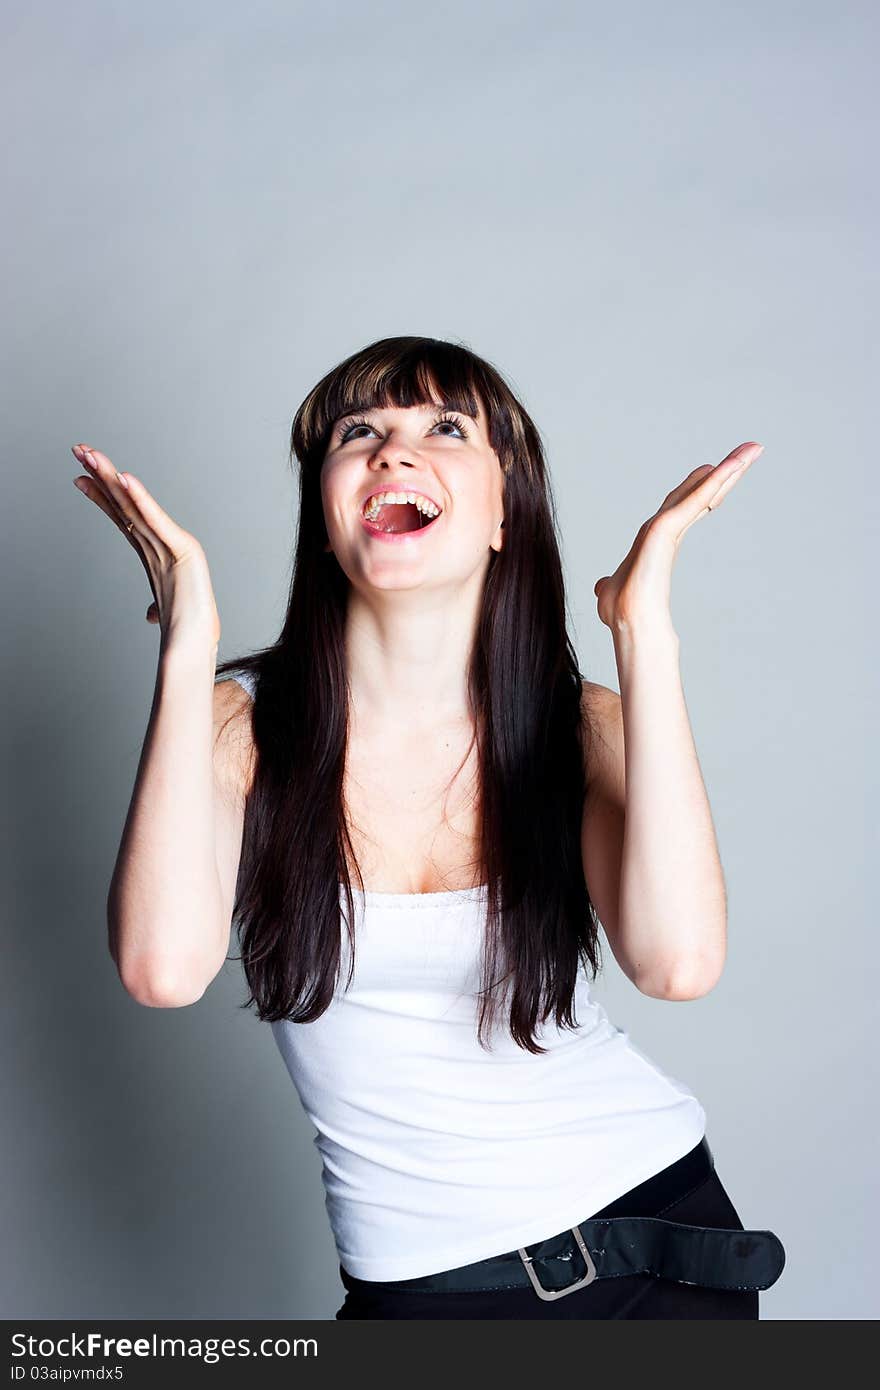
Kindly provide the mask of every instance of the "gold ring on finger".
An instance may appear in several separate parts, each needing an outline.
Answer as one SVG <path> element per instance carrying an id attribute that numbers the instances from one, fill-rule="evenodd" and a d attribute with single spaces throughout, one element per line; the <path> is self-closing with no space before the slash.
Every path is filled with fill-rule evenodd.
<path id="1" fill-rule="evenodd" d="M 134 527 L 134 521 L 132 520 L 127 523 L 125 527 L 126 530 L 130 535 Z"/>

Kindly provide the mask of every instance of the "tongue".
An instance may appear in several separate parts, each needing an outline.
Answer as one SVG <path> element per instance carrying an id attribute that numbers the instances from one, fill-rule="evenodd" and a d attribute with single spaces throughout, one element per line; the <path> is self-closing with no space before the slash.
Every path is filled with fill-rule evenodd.
<path id="1" fill-rule="evenodd" d="M 420 529 L 422 522 L 421 514 L 415 504 L 407 503 L 403 504 L 383 504 L 379 511 L 376 523 L 382 530 L 398 533 Z"/>

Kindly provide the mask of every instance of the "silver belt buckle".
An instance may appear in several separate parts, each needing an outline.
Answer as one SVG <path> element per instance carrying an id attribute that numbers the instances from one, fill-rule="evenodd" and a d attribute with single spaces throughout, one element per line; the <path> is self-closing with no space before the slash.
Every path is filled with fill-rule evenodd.
<path id="1" fill-rule="evenodd" d="M 519 1248 L 518 1252 L 522 1260 L 528 1276 L 538 1296 L 545 1300 L 555 1300 L 592 1282 L 597 1276 L 596 1267 L 579 1229 L 576 1225 L 570 1229 L 576 1240 L 586 1265 L 586 1273 L 573 1283 L 560 1289 L 550 1290 L 541 1285 L 532 1266 L 533 1257 L 528 1254 L 526 1248 Z"/>

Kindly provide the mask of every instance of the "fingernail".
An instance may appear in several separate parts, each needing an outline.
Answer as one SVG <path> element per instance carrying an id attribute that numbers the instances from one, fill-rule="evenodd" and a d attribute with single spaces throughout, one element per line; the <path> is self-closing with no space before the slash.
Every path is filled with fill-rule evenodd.
<path id="1" fill-rule="evenodd" d="M 127 481 L 124 476 L 117 471 L 116 475 L 121 485 L 128 489 L 129 486 Z"/>
<path id="2" fill-rule="evenodd" d="M 736 471 L 753 461 L 763 452 L 764 446 L 759 444 L 756 453 L 753 449 L 751 445 L 744 450 L 736 464 Z"/>

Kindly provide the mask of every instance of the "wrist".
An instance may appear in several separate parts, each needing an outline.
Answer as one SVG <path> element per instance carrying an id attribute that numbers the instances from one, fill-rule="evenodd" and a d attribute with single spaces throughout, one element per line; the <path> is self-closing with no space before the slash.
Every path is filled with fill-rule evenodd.
<path id="1" fill-rule="evenodd" d="M 611 630 L 615 648 L 620 650 L 639 649 L 679 650 L 680 638 L 668 617 L 655 617 L 657 618 L 630 620 L 626 621 L 616 620 Z"/>
<path id="2" fill-rule="evenodd" d="M 209 636 L 197 633 L 178 633 L 164 637 L 160 645 L 160 667 L 167 669 L 173 669 L 200 670 L 209 666 L 214 671 L 216 664 L 219 642 L 213 642 Z"/>

